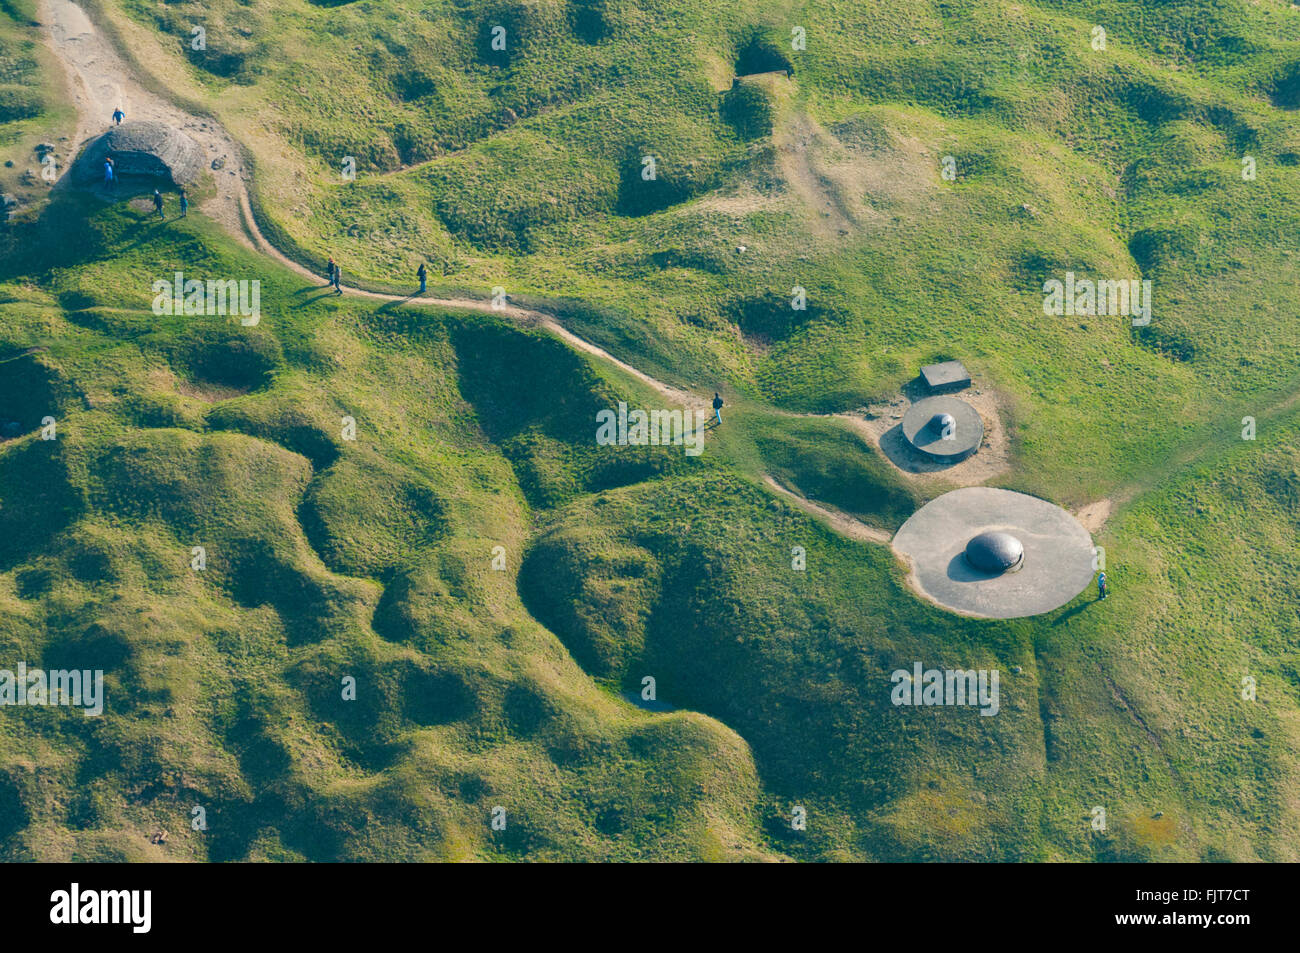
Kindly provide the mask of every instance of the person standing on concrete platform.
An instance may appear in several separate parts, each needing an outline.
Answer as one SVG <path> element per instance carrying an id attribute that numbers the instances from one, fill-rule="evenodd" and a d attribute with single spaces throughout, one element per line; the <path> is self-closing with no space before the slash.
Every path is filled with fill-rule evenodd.
<path id="1" fill-rule="evenodd" d="M 420 285 L 419 290 L 422 294 L 426 292 L 427 288 L 427 270 L 426 265 L 422 262 L 417 271 L 417 275 Z"/>

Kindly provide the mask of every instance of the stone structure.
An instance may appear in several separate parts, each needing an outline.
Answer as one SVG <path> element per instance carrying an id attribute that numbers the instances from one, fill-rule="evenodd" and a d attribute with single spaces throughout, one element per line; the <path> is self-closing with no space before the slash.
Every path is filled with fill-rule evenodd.
<path id="1" fill-rule="evenodd" d="M 934 394 L 954 392 L 971 386 L 971 376 L 960 361 L 953 360 L 922 367 L 920 376 L 929 393 Z"/>
<path id="2" fill-rule="evenodd" d="M 113 157 L 117 178 L 127 180 L 149 180 L 162 184 L 190 185 L 198 180 L 206 163 L 203 149 L 187 134 L 164 123 L 153 121 L 132 121 L 113 127 L 90 143 L 77 162 L 76 178 L 83 183 L 96 184 L 103 181 L 105 156 Z"/>

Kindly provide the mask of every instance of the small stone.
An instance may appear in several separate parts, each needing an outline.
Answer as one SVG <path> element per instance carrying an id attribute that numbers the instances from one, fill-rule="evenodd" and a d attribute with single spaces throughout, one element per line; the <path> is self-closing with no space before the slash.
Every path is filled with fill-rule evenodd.
<path id="1" fill-rule="evenodd" d="M 226 163 L 226 158 L 224 155 L 212 161 L 211 166 L 212 170 L 218 170 L 223 168 Z"/>

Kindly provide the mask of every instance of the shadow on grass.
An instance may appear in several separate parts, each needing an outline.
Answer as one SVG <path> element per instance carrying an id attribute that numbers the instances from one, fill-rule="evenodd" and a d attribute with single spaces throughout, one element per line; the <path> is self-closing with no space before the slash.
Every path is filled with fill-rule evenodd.
<path id="1" fill-rule="evenodd" d="M 1086 599 L 1060 615 L 1052 624 L 1054 627 L 1063 625 L 1078 614 L 1084 611 L 1098 600 L 1094 599 Z"/>
<path id="2" fill-rule="evenodd" d="M 424 293 L 417 292 L 413 292 L 402 298 L 393 300 L 386 301 L 376 309 L 376 313 L 385 313 L 401 307 L 414 300 L 420 299 Z"/>
<path id="3" fill-rule="evenodd" d="M 332 288 L 331 289 L 320 291 L 313 297 L 304 299 L 292 305 L 296 309 L 301 309 L 317 302 L 325 298 L 339 297 Z M 306 293 L 309 289 L 303 289 L 300 293 Z"/>

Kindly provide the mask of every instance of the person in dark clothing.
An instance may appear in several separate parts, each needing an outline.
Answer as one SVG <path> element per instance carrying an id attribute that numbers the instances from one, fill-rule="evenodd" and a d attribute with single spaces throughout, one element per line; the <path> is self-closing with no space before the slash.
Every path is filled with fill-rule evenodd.
<path id="1" fill-rule="evenodd" d="M 112 114 L 112 118 L 115 124 L 120 125 L 125 118 L 125 114 L 119 105 Z"/>
<path id="2" fill-rule="evenodd" d="M 417 275 L 420 285 L 419 291 L 422 293 L 426 292 L 427 288 L 427 270 L 425 265 L 422 261 L 417 271 Z"/>
<path id="3" fill-rule="evenodd" d="M 715 414 L 716 422 L 715 426 L 721 424 L 720 410 L 724 403 L 723 399 L 720 396 L 716 391 L 712 402 L 712 406 Z"/>
<path id="4" fill-rule="evenodd" d="M 160 219 L 165 219 L 164 208 L 164 201 L 161 192 L 155 188 L 153 196 L 153 201 L 155 208 L 159 215 Z"/>
<path id="5" fill-rule="evenodd" d="M 334 272 L 336 264 L 332 256 L 328 258 L 326 274 L 327 280 L 327 286 L 333 285 Z"/>
<path id="6" fill-rule="evenodd" d="M 1104 571 L 1099 574 L 1097 579 L 1098 595 L 1098 599 L 1105 599 L 1108 595 L 1108 586 L 1105 572 Z"/>
<path id="7" fill-rule="evenodd" d="M 333 268 L 332 284 L 337 295 L 341 295 L 342 293 L 340 281 L 341 281 L 341 269 L 337 262 L 335 262 Z"/>
<path id="8" fill-rule="evenodd" d="M 187 195 L 183 187 L 179 191 L 179 195 L 180 217 L 187 217 L 188 205 L 188 200 Z"/>

